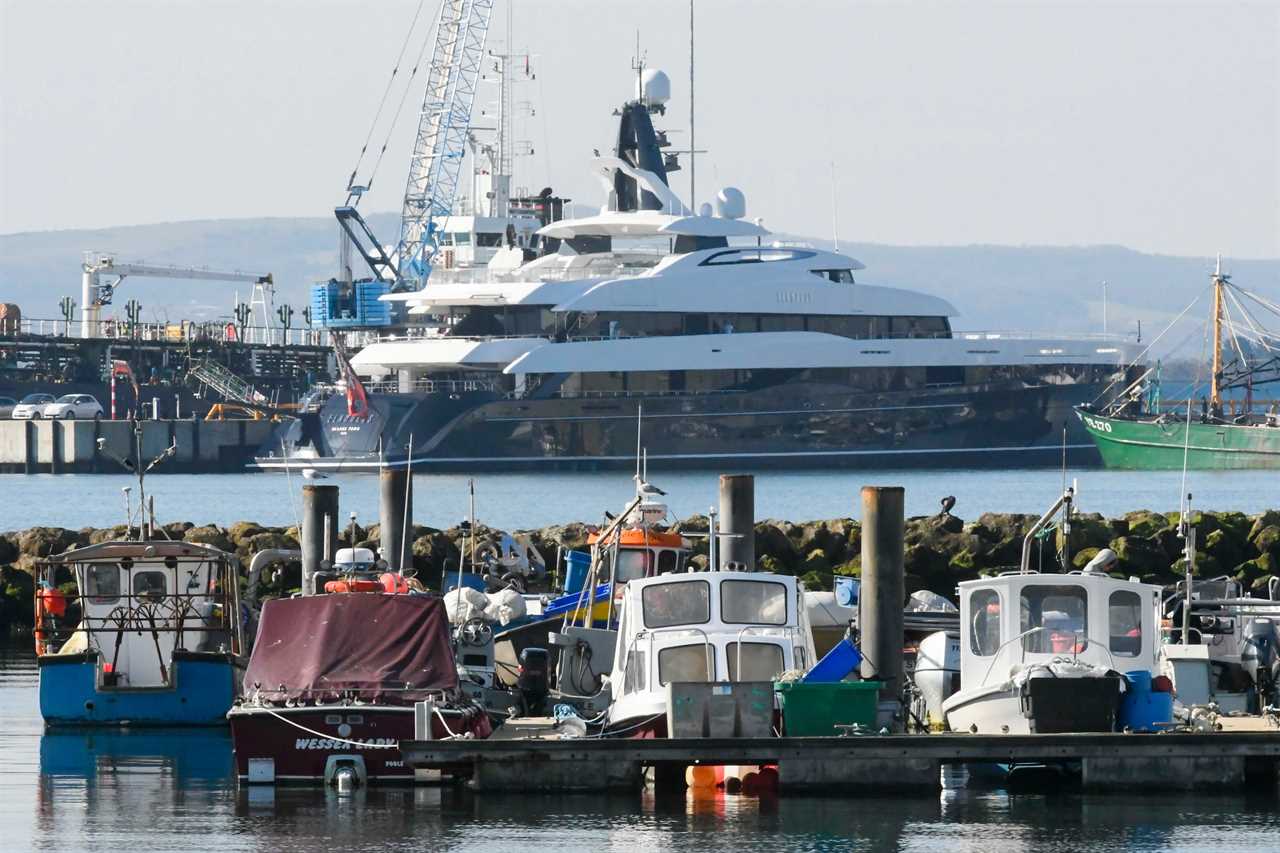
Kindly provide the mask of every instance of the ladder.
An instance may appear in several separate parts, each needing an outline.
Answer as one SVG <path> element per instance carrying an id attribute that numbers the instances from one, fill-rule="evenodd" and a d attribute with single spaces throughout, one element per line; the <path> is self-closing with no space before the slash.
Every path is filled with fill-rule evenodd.
<path id="1" fill-rule="evenodd" d="M 249 383 L 212 359 L 207 358 L 200 361 L 190 363 L 188 371 L 190 376 L 207 387 L 220 394 L 225 400 L 250 405 L 260 405 L 267 402 L 266 398 Z"/>

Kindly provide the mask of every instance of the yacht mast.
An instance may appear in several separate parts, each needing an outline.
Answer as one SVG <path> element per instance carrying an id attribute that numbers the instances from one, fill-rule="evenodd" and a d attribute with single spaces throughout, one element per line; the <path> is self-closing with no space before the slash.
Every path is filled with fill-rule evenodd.
<path id="1" fill-rule="evenodd" d="M 697 210 L 695 183 L 695 157 L 696 153 L 695 134 L 694 75 L 694 0 L 690 0 L 689 7 L 689 32 L 690 36 L 689 57 L 689 133 L 690 137 L 689 156 L 690 190 L 689 207 L 692 212 Z"/>
<path id="2" fill-rule="evenodd" d="M 1221 255 L 1218 254 L 1213 278 L 1214 290 L 1213 327 L 1213 346 L 1210 395 L 1211 410 L 1215 412 L 1221 408 L 1220 383 L 1222 368 L 1222 330 L 1223 308 L 1223 288 L 1228 277 L 1223 275 L 1221 271 Z"/>

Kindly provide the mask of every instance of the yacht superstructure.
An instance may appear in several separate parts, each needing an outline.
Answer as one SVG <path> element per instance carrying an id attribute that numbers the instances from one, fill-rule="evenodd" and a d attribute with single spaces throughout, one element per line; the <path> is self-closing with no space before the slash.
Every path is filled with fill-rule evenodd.
<path id="1" fill-rule="evenodd" d="M 463 276 L 442 275 L 420 290 L 383 297 L 402 302 L 415 325 L 365 346 L 351 362 L 368 391 L 368 414 L 351 410 L 341 397 L 283 427 L 257 460 L 261 467 L 372 470 L 383 464 L 467 468 L 624 466 L 633 463 L 636 413 L 643 409 L 648 457 L 656 462 L 736 462 L 780 465 L 1055 464 L 1060 460 L 1063 426 L 1079 431 L 1070 409 L 1126 374 L 1137 348 L 1119 339 L 1090 336 L 1071 338 L 952 331 L 956 308 L 940 297 L 861 282 L 862 263 L 843 254 L 776 242 L 758 220 L 747 220 L 744 194 L 730 186 L 694 213 L 671 189 L 667 174 L 679 167 L 653 117 L 663 114 L 670 86 L 662 72 L 646 71 L 638 82 L 637 95 L 620 109 L 616 149 L 592 162 L 609 200 L 599 212 L 585 217 L 543 217 L 544 225 Z M 1094 453 L 1083 434 L 1067 441 L 1073 451 Z"/>

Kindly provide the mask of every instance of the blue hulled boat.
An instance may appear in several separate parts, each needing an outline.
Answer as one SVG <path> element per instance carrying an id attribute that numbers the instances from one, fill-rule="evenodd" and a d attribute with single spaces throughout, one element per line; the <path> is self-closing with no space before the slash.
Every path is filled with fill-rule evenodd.
<path id="1" fill-rule="evenodd" d="M 236 556 L 204 544 L 171 541 L 118 541 L 92 545 L 49 558 L 41 564 L 36 604 L 36 641 L 41 715 L 49 725 L 222 725 L 238 691 L 245 657 L 239 612 Z"/>

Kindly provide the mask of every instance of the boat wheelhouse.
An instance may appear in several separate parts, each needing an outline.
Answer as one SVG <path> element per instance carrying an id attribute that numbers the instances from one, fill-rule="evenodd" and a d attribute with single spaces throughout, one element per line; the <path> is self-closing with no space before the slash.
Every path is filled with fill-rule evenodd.
<path id="1" fill-rule="evenodd" d="M 92 545 L 49 558 L 40 565 L 36 604 L 36 643 L 41 715 L 50 725 L 221 725 L 238 691 L 244 654 L 237 580 L 237 557 L 204 544 L 167 541 L 118 541 Z M 74 584 L 74 592 L 64 593 L 67 583 Z"/>
<path id="2" fill-rule="evenodd" d="M 662 737 L 666 735 L 667 685 L 673 682 L 773 682 L 786 671 L 809 669 L 816 661 L 802 585 L 795 577 L 753 572 L 693 572 L 634 580 L 623 591 L 616 648 L 610 680 L 612 699 L 606 719 L 606 732 L 622 737 Z"/>

